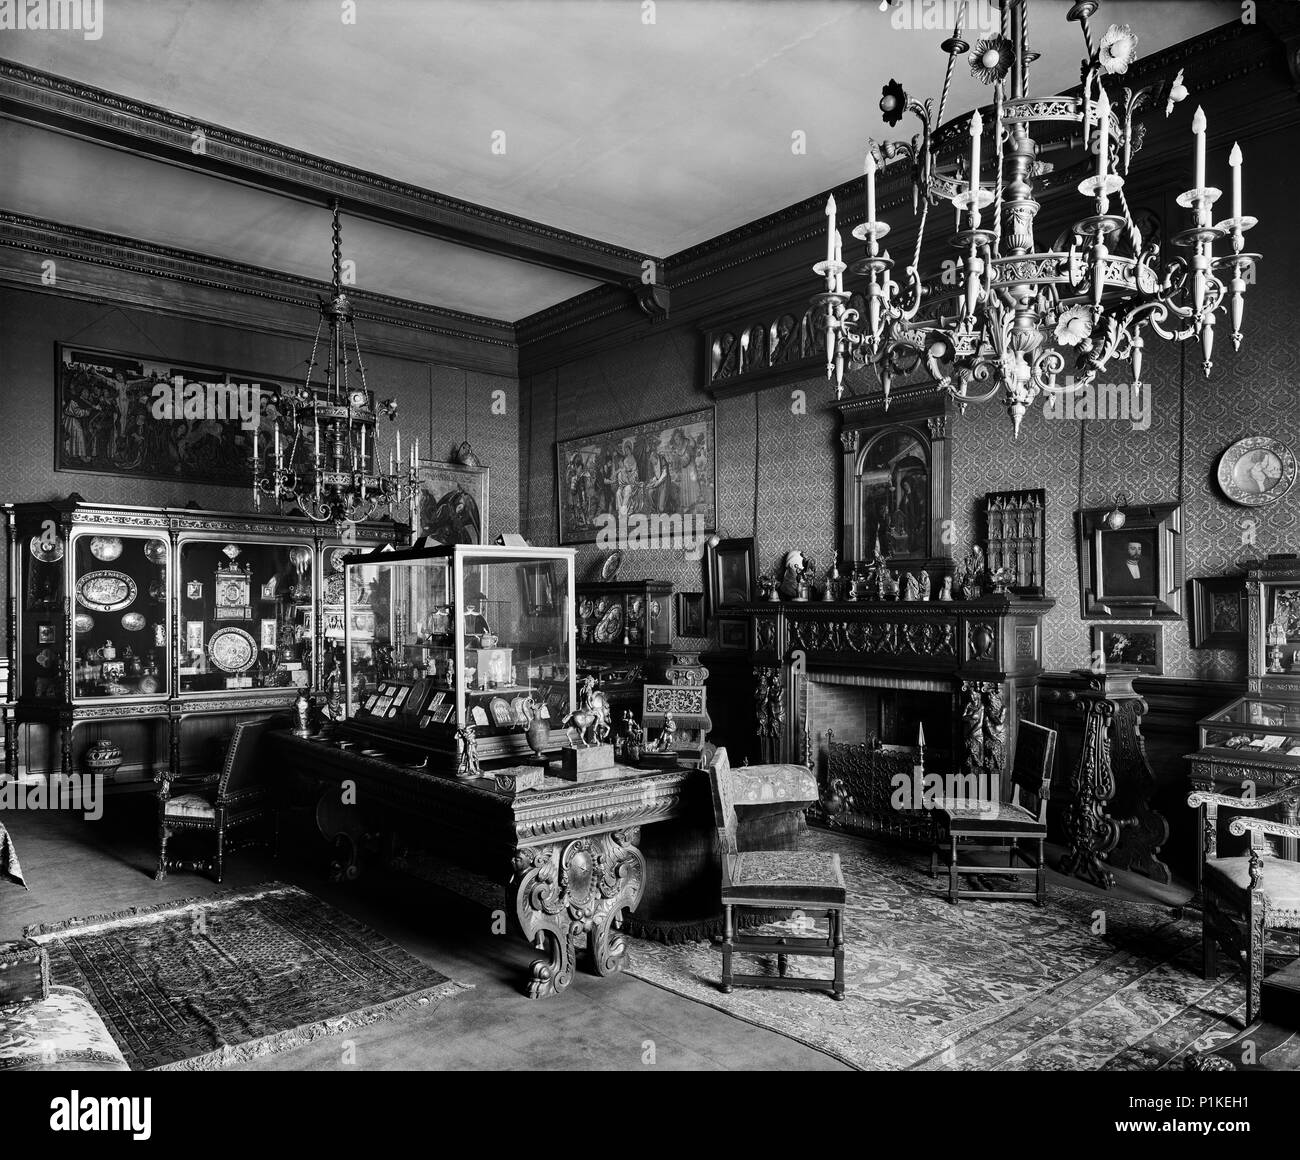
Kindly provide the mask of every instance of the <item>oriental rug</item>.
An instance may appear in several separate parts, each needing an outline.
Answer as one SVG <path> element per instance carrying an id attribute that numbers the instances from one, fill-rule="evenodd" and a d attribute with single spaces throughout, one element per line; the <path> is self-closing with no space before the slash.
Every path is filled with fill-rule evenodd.
<path id="1" fill-rule="evenodd" d="M 27 935 L 48 948 L 52 983 L 78 988 L 91 1000 L 132 1069 L 205 1070 L 237 1066 L 262 1055 L 287 1050 L 329 1035 L 337 1035 L 409 1012 L 431 1010 L 469 986 L 449 979 L 373 930 L 296 887 L 273 882 L 255 888 L 28 928 Z"/>
<path id="2" fill-rule="evenodd" d="M 845 917 L 847 999 L 837 1003 L 826 993 L 738 988 L 726 996 L 719 991 L 721 949 L 708 941 L 676 945 L 633 939 L 628 970 L 633 976 L 807 1044 L 857 1068 L 900 1070 L 1181 1070 L 1193 1053 L 1214 1050 L 1241 1034 L 1245 995 L 1243 975 L 1225 961 L 1219 981 L 1207 982 L 1200 977 L 1200 922 L 1159 905 L 1129 902 L 1054 886 L 1043 909 L 1027 902 L 963 900 L 955 906 L 946 900 L 946 876 L 928 878 L 928 856 L 835 833 L 809 831 L 801 848 L 839 852 L 849 895 Z M 790 957 L 789 975 L 829 976 L 830 960 Z M 776 973 L 775 956 L 743 956 L 736 970 Z"/>

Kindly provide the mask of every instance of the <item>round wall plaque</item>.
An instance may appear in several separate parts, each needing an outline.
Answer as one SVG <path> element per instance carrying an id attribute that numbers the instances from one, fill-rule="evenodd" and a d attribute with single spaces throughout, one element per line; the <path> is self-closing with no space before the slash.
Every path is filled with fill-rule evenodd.
<path id="1" fill-rule="evenodd" d="M 1297 471 L 1297 458 L 1285 443 L 1269 436 L 1251 436 L 1239 440 L 1230 446 L 1220 458 L 1217 471 L 1219 486 L 1230 501 L 1246 506 L 1261 506 L 1275 502 L 1288 492 L 1295 482 Z"/>

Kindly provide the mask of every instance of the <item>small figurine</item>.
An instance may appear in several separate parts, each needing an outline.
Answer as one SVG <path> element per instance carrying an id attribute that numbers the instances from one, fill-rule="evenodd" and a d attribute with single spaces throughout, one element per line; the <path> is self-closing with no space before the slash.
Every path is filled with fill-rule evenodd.
<path id="1" fill-rule="evenodd" d="M 640 757 L 644 741 L 644 734 L 630 709 L 624 712 L 623 722 L 624 726 L 623 747 L 625 756 L 630 760 L 635 761 Z"/>
<path id="2" fill-rule="evenodd" d="M 761 600 L 768 602 L 779 602 L 779 597 L 777 581 L 770 575 L 764 574 L 758 577 L 758 584 Z"/>
<path id="3" fill-rule="evenodd" d="M 908 572 L 904 574 L 903 585 L 903 593 L 902 600 L 909 602 L 913 602 L 919 600 L 919 586 L 916 578 L 912 573 Z"/>
<path id="4" fill-rule="evenodd" d="M 468 723 L 458 728 L 455 735 L 460 751 L 459 763 L 456 776 L 461 779 L 479 778 L 483 775 L 476 749 L 476 737 L 474 724 Z"/>
<path id="5" fill-rule="evenodd" d="M 671 712 L 666 712 L 662 732 L 651 748 L 653 752 L 666 753 L 674 751 L 676 738 L 677 728 L 675 720 Z"/>
<path id="6" fill-rule="evenodd" d="M 953 577 L 949 575 L 943 578 L 937 598 L 938 602 L 952 602 L 953 598 L 952 591 Z"/>
<path id="7" fill-rule="evenodd" d="M 922 569 L 919 574 L 919 594 L 921 601 L 928 602 L 931 597 L 931 580 L 927 570 Z"/>
<path id="8" fill-rule="evenodd" d="M 784 571 L 778 589 L 780 595 L 788 600 L 808 600 L 808 587 L 806 578 L 812 566 L 812 561 L 805 558 L 800 550 L 791 550 L 786 556 Z"/>

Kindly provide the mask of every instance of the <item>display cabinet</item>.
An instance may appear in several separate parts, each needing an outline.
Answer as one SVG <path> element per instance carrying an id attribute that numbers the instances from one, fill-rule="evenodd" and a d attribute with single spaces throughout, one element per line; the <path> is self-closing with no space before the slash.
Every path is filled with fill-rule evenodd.
<path id="1" fill-rule="evenodd" d="M 1193 788 L 1234 795 L 1248 789 L 1258 797 L 1284 785 L 1300 782 L 1300 557 L 1272 556 L 1248 571 L 1246 586 L 1248 616 L 1246 693 L 1198 722 L 1200 749 L 1189 757 Z M 1276 848 L 1282 856 L 1295 859 L 1297 852 L 1295 839 L 1279 839 Z M 1299 820 L 1294 803 L 1284 820 L 1294 823 Z"/>
<path id="2" fill-rule="evenodd" d="M 456 545 L 352 556 L 344 562 L 342 627 L 348 701 L 347 719 L 337 730 L 341 738 L 448 769 L 458 753 L 458 735 L 471 728 L 478 757 L 483 761 L 530 754 L 526 732 L 534 717 L 549 721 L 561 743 L 560 725 L 575 704 L 574 549 Z"/>
<path id="3" fill-rule="evenodd" d="M 302 690 L 320 689 L 319 658 L 331 660 L 318 637 L 321 575 L 332 550 L 370 550 L 393 534 L 393 525 L 363 525 L 350 545 L 339 542 L 337 531 L 299 519 L 186 509 L 94 505 L 74 496 L 65 501 L 7 505 L 10 600 L 9 640 L 15 713 L 25 764 L 30 771 L 103 772 L 119 784 L 149 784 L 157 766 L 188 770 L 215 765 L 224 739 L 240 716 L 288 707 Z"/>
<path id="4" fill-rule="evenodd" d="M 575 585 L 578 632 L 578 672 L 595 677 L 611 705 L 616 730 L 627 709 L 640 719 L 643 686 L 663 679 L 671 645 L 672 586 L 668 582 L 645 580 L 622 582 L 589 582 Z"/>

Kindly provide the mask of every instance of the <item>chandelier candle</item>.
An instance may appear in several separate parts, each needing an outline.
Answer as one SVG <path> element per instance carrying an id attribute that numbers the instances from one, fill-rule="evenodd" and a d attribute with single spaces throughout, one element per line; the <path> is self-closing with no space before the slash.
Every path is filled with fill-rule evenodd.
<path id="1" fill-rule="evenodd" d="M 825 212 L 828 219 L 826 261 L 830 263 L 836 260 L 834 250 L 836 231 L 836 203 L 833 195 L 829 195 Z"/>
<path id="2" fill-rule="evenodd" d="M 867 221 L 873 223 L 876 219 L 876 192 L 875 185 L 876 165 L 873 153 L 869 148 L 866 156 L 865 165 L 867 196 Z M 1239 190 L 1239 181 L 1234 186 L 1234 190 Z"/>
<path id="3" fill-rule="evenodd" d="M 1206 173 L 1206 137 L 1207 121 L 1202 108 L 1198 106 L 1193 118 L 1192 127 L 1196 139 L 1194 188 L 1198 190 L 1204 189 L 1206 185 L 1205 177 Z"/>

